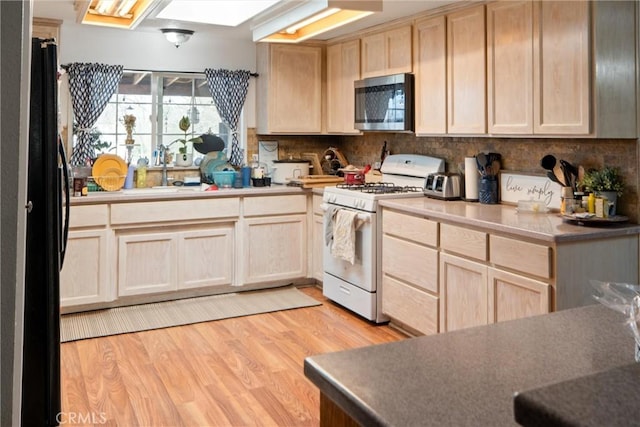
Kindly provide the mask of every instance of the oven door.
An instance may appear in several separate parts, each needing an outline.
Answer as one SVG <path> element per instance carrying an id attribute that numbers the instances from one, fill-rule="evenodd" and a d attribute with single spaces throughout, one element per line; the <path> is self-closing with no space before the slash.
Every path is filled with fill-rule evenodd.
<path id="1" fill-rule="evenodd" d="M 341 208 L 357 212 L 359 219 L 363 220 L 363 224 L 356 230 L 355 237 L 355 261 L 353 265 L 349 262 L 340 258 L 334 257 L 331 253 L 331 249 L 330 245 L 324 245 L 323 254 L 323 267 L 324 273 L 330 274 L 342 280 L 369 292 L 376 292 L 376 276 L 375 265 L 377 246 L 375 231 L 377 226 L 376 221 L 376 214 L 347 208 Z M 326 229 L 327 218 L 325 214 L 324 221 L 324 229 Z"/>

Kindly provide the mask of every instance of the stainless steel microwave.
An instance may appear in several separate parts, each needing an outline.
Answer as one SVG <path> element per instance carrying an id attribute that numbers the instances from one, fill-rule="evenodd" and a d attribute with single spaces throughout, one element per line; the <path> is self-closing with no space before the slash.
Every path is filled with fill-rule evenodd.
<path id="1" fill-rule="evenodd" d="M 355 128 L 364 131 L 388 131 L 405 132 L 414 130 L 414 75 L 406 73 L 371 78 L 355 81 L 354 85 L 355 91 Z"/>

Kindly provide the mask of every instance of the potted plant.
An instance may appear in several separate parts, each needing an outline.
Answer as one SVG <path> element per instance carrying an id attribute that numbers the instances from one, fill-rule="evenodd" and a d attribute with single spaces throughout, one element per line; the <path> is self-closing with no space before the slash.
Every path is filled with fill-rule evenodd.
<path id="1" fill-rule="evenodd" d="M 622 196 L 624 187 L 624 180 L 618 168 L 608 166 L 601 169 L 591 169 L 586 172 L 580 184 L 585 188 L 594 192 L 597 196 L 606 197 L 610 205 L 609 214 L 614 216 L 616 213 L 617 198 Z"/>
<path id="2" fill-rule="evenodd" d="M 178 150 L 179 153 L 176 159 L 176 166 L 190 166 L 192 162 L 193 158 L 193 153 L 189 153 L 187 144 L 190 142 L 193 143 L 201 143 L 202 139 L 198 137 L 187 139 L 187 135 L 191 124 L 188 116 L 183 116 L 179 122 L 179 127 L 184 133 L 184 138 L 177 139 L 172 142 L 179 142 L 182 144 Z"/>

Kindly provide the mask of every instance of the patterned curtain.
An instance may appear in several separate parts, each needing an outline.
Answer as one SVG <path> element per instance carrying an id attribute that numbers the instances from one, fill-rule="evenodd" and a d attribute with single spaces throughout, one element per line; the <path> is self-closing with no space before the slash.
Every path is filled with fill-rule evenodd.
<path id="1" fill-rule="evenodd" d="M 206 69 L 205 73 L 209 89 L 220 116 L 223 121 L 231 130 L 232 136 L 230 163 L 235 166 L 241 166 L 243 159 L 243 155 L 240 149 L 237 133 L 240 114 L 246 98 L 250 76 L 250 72 L 245 70 L 236 70 L 238 71 Z"/>
<path id="2" fill-rule="evenodd" d="M 68 66 L 67 71 L 69 75 L 69 85 L 76 127 L 77 141 L 70 160 L 71 165 L 76 166 L 87 165 L 90 159 L 95 158 L 95 151 L 91 144 L 91 137 L 89 132 L 106 106 L 112 94 L 115 93 L 123 73 L 123 66 L 114 66 L 94 63 L 73 63 Z"/>

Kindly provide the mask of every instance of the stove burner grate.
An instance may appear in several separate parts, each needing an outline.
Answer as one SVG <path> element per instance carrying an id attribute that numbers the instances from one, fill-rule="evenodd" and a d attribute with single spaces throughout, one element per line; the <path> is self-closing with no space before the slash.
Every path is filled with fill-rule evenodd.
<path id="1" fill-rule="evenodd" d="M 414 186 L 398 186 L 392 183 L 380 182 L 375 183 L 353 184 L 340 183 L 336 185 L 337 188 L 344 189 L 366 193 L 379 194 L 408 193 L 411 192 L 423 192 L 422 188 Z"/>

